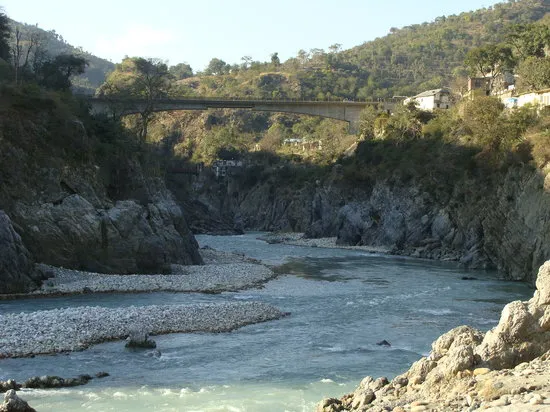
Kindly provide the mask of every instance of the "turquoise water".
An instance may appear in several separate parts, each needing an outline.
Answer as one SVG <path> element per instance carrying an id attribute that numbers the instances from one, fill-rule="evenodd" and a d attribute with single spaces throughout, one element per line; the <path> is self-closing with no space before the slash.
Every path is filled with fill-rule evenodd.
<path id="1" fill-rule="evenodd" d="M 493 273 L 462 270 L 456 264 L 378 255 L 339 249 L 306 248 L 281 245 L 269 245 L 256 239 L 257 234 L 225 237 L 198 236 L 199 243 L 223 250 L 241 252 L 272 265 L 284 264 L 284 274 L 259 289 L 216 295 L 161 293 L 121 295 L 94 295 L 0 302 L 0 312 L 29 311 L 69 306 L 98 305 L 117 307 L 136 305 L 253 300 L 268 302 L 292 314 L 282 320 L 249 326 L 226 334 L 175 334 L 155 337 L 160 355 L 152 351 L 132 352 L 125 350 L 122 342 L 105 343 L 81 352 L 24 359 L 0 360 L 0 379 L 14 378 L 20 380 L 35 375 L 53 374 L 68 377 L 84 373 L 109 372 L 109 377 L 95 380 L 83 387 L 49 391 L 25 391 L 20 395 L 39 411 L 152 411 L 312 411 L 317 401 L 326 396 L 340 396 L 352 390 L 365 375 L 392 377 L 406 370 L 412 362 L 429 352 L 431 342 L 444 332 L 458 325 L 467 324 L 486 330 L 497 323 L 502 307 L 511 300 L 526 299 L 533 293 L 524 284 L 498 281 Z M 392 343 L 392 347 L 382 347 L 375 344 L 384 339 Z M 476 277 L 471 281 L 460 280 L 462 276 Z"/>

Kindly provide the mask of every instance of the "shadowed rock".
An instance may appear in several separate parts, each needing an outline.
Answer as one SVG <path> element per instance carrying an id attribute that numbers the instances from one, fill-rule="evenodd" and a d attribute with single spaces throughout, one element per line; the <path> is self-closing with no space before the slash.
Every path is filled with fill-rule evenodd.
<path id="1" fill-rule="evenodd" d="M 34 272 L 32 259 L 30 254 L 24 245 L 19 235 L 15 230 L 10 219 L 7 214 L 0 210 L 0 294 L 27 292 L 37 288 L 40 283 L 37 278 L 38 274 Z"/>
<path id="2" fill-rule="evenodd" d="M 125 348 L 135 348 L 137 349 L 142 348 L 147 349 L 156 348 L 156 343 L 154 340 L 150 340 L 148 333 L 139 330 L 135 330 L 131 332 L 126 341 Z"/>

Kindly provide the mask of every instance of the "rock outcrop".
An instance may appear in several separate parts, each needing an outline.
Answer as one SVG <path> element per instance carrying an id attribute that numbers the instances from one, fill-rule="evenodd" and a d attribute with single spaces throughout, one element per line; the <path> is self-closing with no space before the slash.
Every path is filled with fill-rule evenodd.
<path id="1" fill-rule="evenodd" d="M 187 227 L 180 207 L 168 196 L 142 206 L 133 200 L 118 201 L 112 207 L 105 209 L 98 208 L 79 194 L 71 194 L 56 204 L 51 203 L 31 204 L 18 203 L 14 217 L 25 230 L 25 238 L 37 261 L 59 266 L 70 267 L 109 273 L 156 273 L 169 270 L 169 264 L 198 264 L 202 262 L 195 239 Z"/>
<path id="2" fill-rule="evenodd" d="M 250 185 L 247 179 L 230 177 L 227 181 L 202 182 L 194 192 L 185 194 L 199 204 L 203 204 L 208 213 L 201 213 L 198 208 L 191 219 L 199 219 L 203 228 L 209 219 L 229 220 L 228 215 L 238 216 L 246 229 L 303 232 L 310 238 L 337 237 L 340 245 L 385 247 L 393 253 L 431 259 L 460 261 L 465 266 L 475 268 L 496 268 L 506 278 L 535 282 L 538 267 L 550 257 L 550 195 L 543 172 L 528 166 L 511 167 L 506 173 L 491 175 L 492 181 L 465 175 L 442 190 L 435 189 L 424 181 L 391 179 L 385 178 L 359 186 L 352 186 L 342 177 L 337 164 L 331 172 L 321 180 L 291 185 L 279 178 L 275 169 L 263 180 Z"/>
<path id="3" fill-rule="evenodd" d="M 317 410 L 326 412 L 363 410 L 366 406 L 379 410 L 396 410 L 395 408 L 407 406 L 413 410 L 461 410 L 464 405 L 480 407 L 482 402 L 489 403 L 505 395 L 513 395 L 514 386 L 506 384 L 506 376 L 525 376 L 523 372 L 511 372 L 517 370 L 531 370 L 536 366 L 541 373 L 550 374 L 550 289 L 550 260 L 540 267 L 537 278 L 537 290 L 532 299 L 526 302 L 515 301 L 505 306 L 497 326 L 485 334 L 468 326 L 460 326 L 444 334 L 433 343 L 430 355 L 415 362 L 408 371 L 389 382 L 383 378 L 375 380 L 369 376 L 364 379 L 354 393 L 345 396 L 338 400 L 325 400 L 319 404 Z M 545 390 L 550 390 L 550 383 L 545 377 L 546 383 Z M 543 388 L 532 384 L 532 391 Z M 541 395 L 538 399 L 542 403 L 545 397 Z"/>
<path id="4" fill-rule="evenodd" d="M 10 219 L 4 211 L 0 210 L 0 294 L 26 292 L 37 288 L 40 284 L 40 277 L 34 270 L 33 266 L 33 261 L 28 251 L 23 244 L 21 238 L 14 228 Z"/>
<path id="5" fill-rule="evenodd" d="M 6 392 L 4 396 L 4 400 L 2 404 L 0 404 L 0 412 L 37 412 L 33 408 L 29 406 L 27 402 L 18 397 L 15 390 L 11 389 Z"/>

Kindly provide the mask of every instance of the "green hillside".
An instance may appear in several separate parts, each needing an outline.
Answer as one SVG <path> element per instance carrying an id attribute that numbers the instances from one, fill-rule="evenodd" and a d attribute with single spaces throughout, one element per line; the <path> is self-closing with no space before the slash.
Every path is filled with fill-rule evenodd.
<path id="1" fill-rule="evenodd" d="M 200 77 L 183 80 L 183 92 L 226 96 L 283 97 L 317 99 L 373 99 L 404 95 L 410 96 L 424 90 L 453 85 L 459 81 L 464 85 L 467 72 L 464 63 L 467 52 L 473 48 L 492 43 L 504 42 L 512 24 L 540 22 L 549 24 L 550 0 L 513 0 L 484 9 L 438 18 L 433 22 L 391 29 L 389 34 L 348 50 L 341 51 L 337 43 L 326 51 L 321 49 L 301 50 L 297 56 L 279 64 L 277 55 L 269 62 L 251 62 L 246 65 L 222 65 L 218 59 L 213 59 L 210 65 Z"/>

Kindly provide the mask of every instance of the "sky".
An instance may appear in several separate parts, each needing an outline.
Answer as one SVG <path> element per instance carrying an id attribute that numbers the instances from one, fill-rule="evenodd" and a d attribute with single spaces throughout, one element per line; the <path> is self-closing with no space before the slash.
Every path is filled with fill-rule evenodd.
<path id="1" fill-rule="evenodd" d="M 118 64 L 126 56 L 138 56 L 164 59 L 170 66 L 184 62 L 190 64 L 194 71 L 202 71 L 214 56 L 231 64 L 241 64 L 243 56 L 251 56 L 253 60 L 268 61 L 272 53 L 277 52 L 281 61 L 296 56 L 300 49 L 309 50 L 315 48 L 326 49 L 336 43 L 347 49 L 388 34 L 390 28 L 433 21 L 437 16 L 457 14 L 493 5 L 499 2 L 492 0 L 331 0 L 220 0 L 94 0 L 90 1 L 44 0 L 0 0 L 0 6 L 9 17 L 17 21 L 38 26 L 46 30 L 54 30 L 72 45 Z"/>

